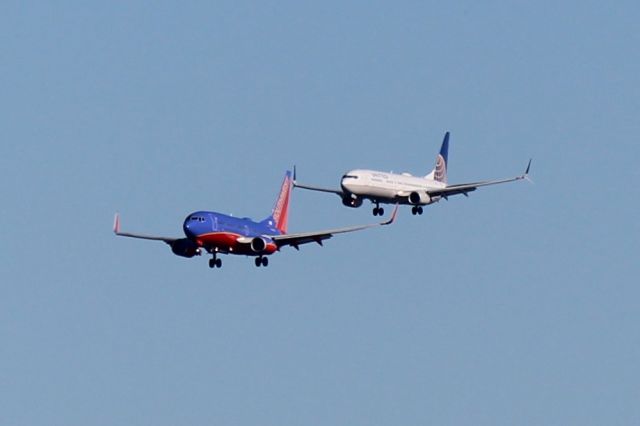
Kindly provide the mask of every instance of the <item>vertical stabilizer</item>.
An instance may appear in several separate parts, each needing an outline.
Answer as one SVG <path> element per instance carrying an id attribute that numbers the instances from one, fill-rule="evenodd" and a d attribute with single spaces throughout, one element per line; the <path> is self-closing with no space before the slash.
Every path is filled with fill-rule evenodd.
<path id="1" fill-rule="evenodd" d="M 287 171 L 282 184 L 271 215 L 268 219 L 273 221 L 277 229 L 283 234 L 287 233 L 289 210 L 290 201 L 292 186 L 292 175 L 290 171 Z"/>
<path id="2" fill-rule="evenodd" d="M 449 139 L 450 133 L 446 132 L 441 146 L 440 151 L 436 158 L 436 162 L 435 167 L 425 178 L 433 180 L 447 184 L 448 149 L 449 147 Z"/>

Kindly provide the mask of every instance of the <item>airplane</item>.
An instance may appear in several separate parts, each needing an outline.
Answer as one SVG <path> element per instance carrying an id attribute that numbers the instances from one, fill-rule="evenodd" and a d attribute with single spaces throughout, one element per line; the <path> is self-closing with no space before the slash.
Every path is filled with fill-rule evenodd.
<path id="1" fill-rule="evenodd" d="M 284 246 L 291 246 L 298 250 L 300 245 L 314 242 L 322 246 L 324 241 L 338 234 L 351 232 L 393 223 L 397 214 L 397 205 L 388 220 L 377 223 L 310 232 L 288 233 L 289 208 L 293 182 L 291 172 L 287 171 L 271 214 L 262 221 L 257 222 L 247 218 L 239 218 L 211 211 L 197 211 L 188 215 L 183 224 L 183 230 L 186 237 L 167 237 L 125 232 L 121 231 L 119 213 L 115 214 L 113 231 L 116 235 L 148 240 L 162 241 L 169 245 L 173 253 L 179 256 L 189 258 L 201 255 L 204 250 L 212 256 L 209 260 L 209 268 L 220 268 L 223 264 L 218 254 L 229 254 L 254 256 L 256 267 L 267 266 L 269 262 L 268 256 L 278 251 Z"/>
<path id="2" fill-rule="evenodd" d="M 423 177 L 416 177 L 407 173 L 397 174 L 371 170 L 357 169 L 349 171 L 341 177 L 341 189 L 332 189 L 302 184 L 297 181 L 295 166 L 293 186 L 298 188 L 336 194 L 341 197 L 343 205 L 354 208 L 360 207 L 364 199 L 368 199 L 374 204 L 373 215 L 384 215 L 384 210 L 379 204 L 387 203 L 412 205 L 412 215 L 422 215 L 423 207 L 454 195 L 462 194 L 466 196 L 480 187 L 516 181 L 528 178 L 531 163 L 530 159 L 524 174 L 510 178 L 449 185 L 447 181 L 447 167 L 449 140 L 450 132 L 446 132 L 433 170 L 427 175 Z"/>

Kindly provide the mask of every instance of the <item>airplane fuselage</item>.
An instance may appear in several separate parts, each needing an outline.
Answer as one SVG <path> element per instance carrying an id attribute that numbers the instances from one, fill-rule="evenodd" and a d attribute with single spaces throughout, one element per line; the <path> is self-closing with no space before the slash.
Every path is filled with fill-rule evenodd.
<path id="1" fill-rule="evenodd" d="M 272 254 L 277 250 L 277 246 L 266 235 L 280 235 L 281 233 L 275 226 L 273 221 L 267 220 L 260 222 L 256 222 L 248 218 L 239 218 L 215 212 L 205 211 L 198 211 L 189 215 L 184 221 L 183 230 L 187 238 L 210 252 L 216 252 L 251 255 L 264 254 Z M 262 241 L 266 246 L 257 252 L 255 244 L 262 244 L 258 240 Z"/>
<path id="2" fill-rule="evenodd" d="M 446 187 L 445 183 L 422 177 L 417 177 L 406 174 L 400 174 L 390 173 L 372 170 L 356 169 L 348 172 L 341 178 L 341 187 L 344 192 L 356 197 L 365 198 L 378 202 L 385 203 L 396 203 L 414 205 L 425 205 L 438 200 L 429 199 L 424 202 L 411 202 L 408 196 L 412 193 L 424 192 L 425 190 Z"/>

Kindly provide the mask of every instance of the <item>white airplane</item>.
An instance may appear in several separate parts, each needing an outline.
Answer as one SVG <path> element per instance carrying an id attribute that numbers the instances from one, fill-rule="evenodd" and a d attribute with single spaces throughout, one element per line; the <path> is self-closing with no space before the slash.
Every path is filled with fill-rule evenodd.
<path id="1" fill-rule="evenodd" d="M 449 136 L 449 132 L 446 132 L 433 170 L 427 175 L 423 177 L 416 177 L 407 173 L 397 174 L 371 170 L 358 169 L 352 170 L 343 175 L 341 181 L 341 189 L 331 189 L 297 183 L 295 168 L 293 185 L 299 188 L 336 194 L 341 197 L 342 203 L 346 206 L 356 208 L 361 206 L 364 199 L 368 199 L 374 203 L 373 215 L 384 215 L 384 210 L 379 204 L 399 204 L 412 205 L 412 215 L 422 215 L 424 206 L 434 203 L 453 195 L 462 194 L 466 196 L 480 187 L 527 179 L 531 163 L 530 159 L 524 174 L 510 178 L 449 185 L 447 181 L 447 167 Z"/>

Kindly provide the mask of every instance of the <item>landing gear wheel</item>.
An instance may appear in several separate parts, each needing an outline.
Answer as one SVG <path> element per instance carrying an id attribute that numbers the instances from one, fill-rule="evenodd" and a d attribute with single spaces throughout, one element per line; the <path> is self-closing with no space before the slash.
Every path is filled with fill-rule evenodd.
<path id="1" fill-rule="evenodd" d="M 417 211 L 417 207 L 415 206 L 413 206 L 411 210 L 412 214 L 412 215 L 416 215 L 418 210 Z"/>
<path id="2" fill-rule="evenodd" d="M 255 260 L 255 265 L 256 267 L 260 267 L 262 263 L 262 261 L 260 257 L 256 257 Z"/>
<path id="3" fill-rule="evenodd" d="M 269 261 L 267 257 L 262 257 L 261 262 L 264 267 L 268 266 Z"/>
<path id="4" fill-rule="evenodd" d="M 423 209 L 422 206 L 418 206 L 416 209 L 417 213 L 420 215 L 424 214 L 423 213 Z"/>
<path id="5" fill-rule="evenodd" d="M 220 259 L 216 259 L 215 261 L 215 265 L 217 268 L 221 268 L 222 266 L 222 260 Z"/>
<path id="6" fill-rule="evenodd" d="M 376 205 L 373 210 L 373 215 L 376 216 L 380 215 L 381 217 L 384 213 L 384 209 L 380 207 L 378 202 L 375 202 L 375 206 Z"/>
<path id="7" fill-rule="evenodd" d="M 214 257 L 214 258 L 209 259 L 209 267 L 212 268 L 221 268 L 222 264 L 222 260 Z"/>
<path id="8" fill-rule="evenodd" d="M 210 268 L 214 268 L 216 265 L 215 266 L 216 260 L 217 259 L 212 259 L 214 258 L 210 259 L 209 260 L 209 266 Z"/>

